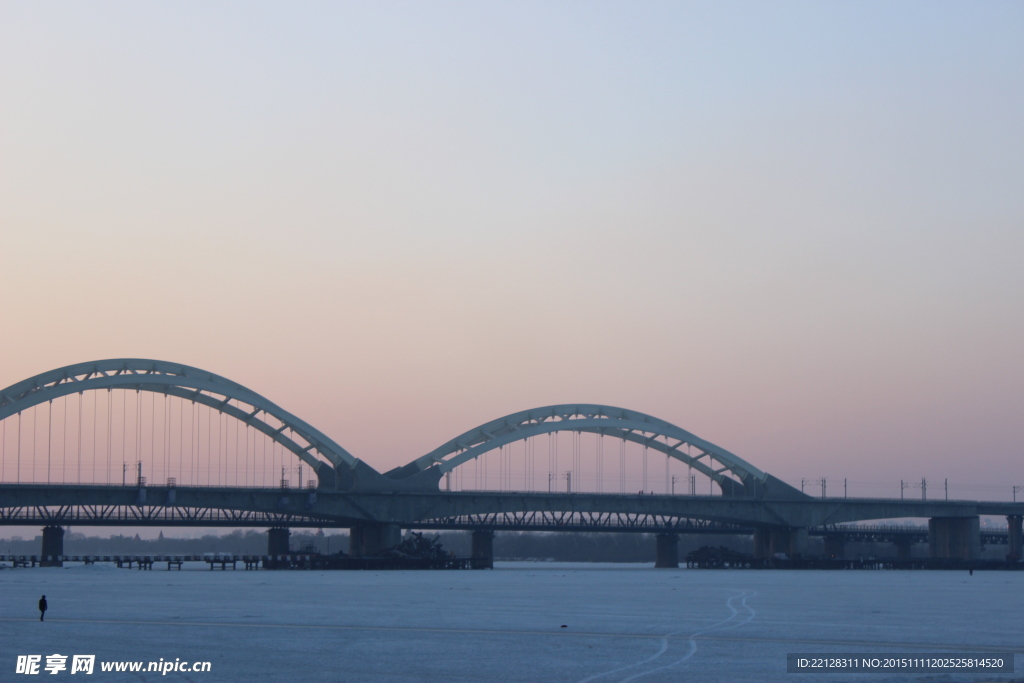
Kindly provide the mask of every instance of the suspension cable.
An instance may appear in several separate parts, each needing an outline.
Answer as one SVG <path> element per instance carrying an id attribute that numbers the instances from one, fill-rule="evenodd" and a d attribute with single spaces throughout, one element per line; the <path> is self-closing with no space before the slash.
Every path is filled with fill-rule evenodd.
<path id="1" fill-rule="evenodd" d="M 196 475 L 196 451 L 195 447 L 196 437 L 196 419 L 195 419 L 197 404 L 192 400 L 190 410 L 190 458 L 191 462 L 190 475 L 190 484 L 195 482 Z"/>
<path id="2" fill-rule="evenodd" d="M 123 409 L 122 428 L 122 469 L 123 485 L 125 484 L 126 468 L 126 414 L 127 396 L 124 396 L 122 404 Z"/>
<path id="3" fill-rule="evenodd" d="M 141 391 L 137 389 L 136 427 L 135 442 L 135 454 L 137 462 L 137 474 L 138 482 L 141 486 L 142 474 L 142 420 Z M 156 478 L 156 472 L 154 471 L 151 477 Z"/>
<path id="4" fill-rule="evenodd" d="M 533 442 L 528 438 L 524 440 L 524 450 L 527 460 L 525 467 L 527 475 L 527 491 L 533 491 L 534 483 L 534 463 Z"/>
<path id="5" fill-rule="evenodd" d="M 172 412 L 171 405 L 172 398 L 168 393 L 162 392 L 162 397 L 160 409 L 160 458 L 163 463 L 163 466 L 169 477 L 173 472 L 173 455 L 171 447 Z M 156 429 L 156 425 L 154 425 L 154 432 Z"/>
<path id="6" fill-rule="evenodd" d="M 670 493 L 670 461 L 671 459 L 668 453 L 666 451 L 665 470 L 665 493 L 668 494 Z M 666 442 L 667 444 L 667 437 L 665 437 Z"/>
<path id="7" fill-rule="evenodd" d="M 112 455 L 112 389 L 108 388 L 107 433 L 106 437 L 107 457 L 107 463 L 106 474 L 107 484 L 110 484 L 111 475 Z"/>
<path id="8" fill-rule="evenodd" d="M 647 490 L 648 478 L 648 446 L 645 444 L 643 448 L 643 475 L 642 490 L 645 491 Z"/>
<path id="9" fill-rule="evenodd" d="M 32 450 L 32 466 L 31 473 L 32 481 L 35 482 L 35 469 L 38 451 L 37 446 L 38 422 L 38 405 L 33 407 L 33 426 L 32 441 L 33 445 Z"/>
<path id="10" fill-rule="evenodd" d="M 569 487 L 571 492 L 580 490 L 581 468 L 582 432 L 577 431 L 573 433 L 575 434 L 572 470 L 572 475 L 571 479 L 576 481 Z"/>
<path id="11" fill-rule="evenodd" d="M 557 488 L 557 484 L 559 473 L 558 451 L 559 437 L 559 433 L 553 432 L 549 434 L 550 462 L 551 471 L 549 473 L 549 492 L 553 493 Z"/>
<path id="12" fill-rule="evenodd" d="M 183 475 L 185 470 L 184 453 L 184 417 L 183 413 L 184 409 L 184 399 L 179 398 L 179 445 L 178 449 L 179 453 L 179 477 L 184 478 Z"/>
<path id="13" fill-rule="evenodd" d="M 94 399 L 93 418 L 94 416 L 92 435 L 93 439 L 92 454 L 92 470 L 91 483 L 96 483 L 96 440 L 97 424 L 98 420 L 97 416 L 98 410 L 98 397 L 99 393 L 94 391 L 93 393 Z"/>
<path id="14" fill-rule="evenodd" d="M 52 428 L 52 398 L 48 403 L 48 429 L 47 452 L 47 484 L 51 483 L 50 482 L 51 456 Z"/>
<path id="15" fill-rule="evenodd" d="M 155 452 L 155 435 L 156 431 L 155 414 L 155 410 L 156 394 L 151 392 L 151 440 L 150 457 L 153 463 L 154 471 L 157 467 L 157 460 Z M 165 469 L 166 471 L 166 463 L 164 463 Z"/>
<path id="16" fill-rule="evenodd" d="M 626 441 L 622 438 L 620 441 L 620 466 L 619 470 L 620 488 L 620 493 L 625 493 L 625 488 L 626 470 L 625 466 L 626 446 Z"/>
<path id="17" fill-rule="evenodd" d="M 67 407 L 68 397 L 67 395 L 63 397 L 63 413 L 62 428 L 63 432 L 62 447 L 61 484 L 65 483 L 66 469 L 67 430 Z"/>
<path id="18" fill-rule="evenodd" d="M 77 478 L 79 484 L 81 484 L 81 467 L 82 449 L 81 445 L 82 439 L 82 417 L 84 397 L 84 392 L 79 392 L 79 405 L 78 426 L 77 435 L 78 439 Z"/>

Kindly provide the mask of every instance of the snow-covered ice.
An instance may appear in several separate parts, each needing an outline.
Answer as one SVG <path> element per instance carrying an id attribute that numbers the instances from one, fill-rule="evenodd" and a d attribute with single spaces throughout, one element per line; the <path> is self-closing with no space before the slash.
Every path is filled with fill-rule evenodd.
<path id="1" fill-rule="evenodd" d="M 31 679 L 13 674 L 17 654 L 94 654 L 101 660 L 209 660 L 210 673 L 97 673 L 85 680 L 290 681 L 554 681 L 598 683 L 686 681 L 965 681 L 1024 680 L 1019 656 L 1015 675 L 786 674 L 787 652 L 906 653 L 1024 651 L 1021 621 L 1024 572 L 855 571 L 655 570 L 648 565 L 597 565 L 542 563 L 501 563 L 492 571 L 209 571 L 205 565 L 186 565 L 185 571 L 119 569 L 106 565 L 0 570 L 0 680 Z M 45 592 L 50 606 L 45 623 L 39 623 L 36 601 Z"/>

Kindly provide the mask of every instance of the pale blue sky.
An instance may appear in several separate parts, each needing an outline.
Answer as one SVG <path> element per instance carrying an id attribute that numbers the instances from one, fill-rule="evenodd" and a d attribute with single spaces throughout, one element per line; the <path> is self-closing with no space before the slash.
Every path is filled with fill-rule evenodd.
<path id="1" fill-rule="evenodd" d="M 890 482 L 923 477 L 1022 484 L 1024 296 L 1024 5 L 1017 3 L 0 3 L 0 284 L 4 292 L 0 387 L 67 363 L 106 357 L 158 357 L 200 366 L 250 386 L 308 420 L 381 470 L 407 461 L 479 422 L 535 405 L 577 401 L 622 404 L 674 422 L 790 481 L 813 475 Z"/>

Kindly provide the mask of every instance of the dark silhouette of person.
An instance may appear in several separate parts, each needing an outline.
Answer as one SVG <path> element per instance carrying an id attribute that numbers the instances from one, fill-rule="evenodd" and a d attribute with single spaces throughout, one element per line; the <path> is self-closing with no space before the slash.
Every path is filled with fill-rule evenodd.
<path id="1" fill-rule="evenodd" d="M 40 611 L 40 621 L 44 621 L 44 616 L 48 606 L 45 595 L 43 595 L 38 603 L 38 607 Z"/>

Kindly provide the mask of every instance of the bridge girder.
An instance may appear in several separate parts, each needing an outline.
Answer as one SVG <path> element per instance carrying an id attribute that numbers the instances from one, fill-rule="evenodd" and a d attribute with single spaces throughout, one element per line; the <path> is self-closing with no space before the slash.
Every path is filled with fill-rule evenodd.
<path id="1" fill-rule="evenodd" d="M 619 517 L 642 516 L 664 519 L 697 519 L 732 525 L 821 528 L 834 524 L 878 519 L 976 517 L 980 515 L 1024 515 L 1024 503 L 972 501 L 913 501 L 862 499 L 765 500 L 703 496 L 487 492 L 339 492 L 265 488 L 155 487 L 88 485 L 0 484 L 0 524 L 30 523 L 27 517 L 18 523 L 19 510 L 53 510 L 30 517 L 34 520 L 58 519 L 72 507 L 108 510 L 116 507 L 155 510 L 225 510 L 225 522 L 251 512 L 266 520 L 278 516 L 321 520 L 323 526 L 352 526 L 366 523 L 391 524 L 407 528 L 448 527 L 454 520 L 499 515 L 521 516 L 536 513 L 555 519 L 574 515 L 580 519 L 604 515 Z M 154 515 L 135 523 L 156 526 L 166 523 L 167 515 Z M 90 525 L 80 517 L 59 522 Z M 99 519 L 107 513 L 85 513 Z"/>

